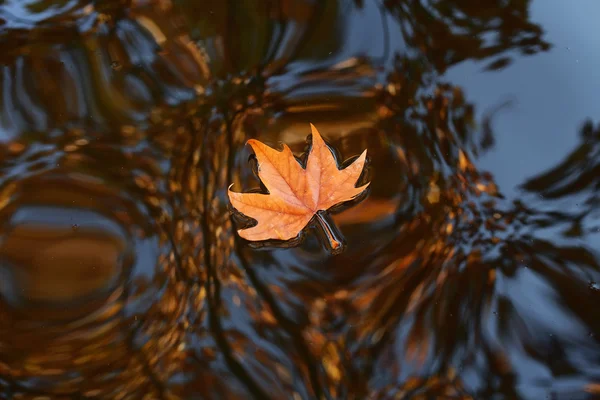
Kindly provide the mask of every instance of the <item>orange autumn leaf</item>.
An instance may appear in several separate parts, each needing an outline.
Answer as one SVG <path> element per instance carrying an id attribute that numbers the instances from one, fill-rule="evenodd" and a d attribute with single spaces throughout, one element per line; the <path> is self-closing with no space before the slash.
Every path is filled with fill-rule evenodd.
<path id="1" fill-rule="evenodd" d="M 278 151 L 255 139 L 250 139 L 248 143 L 254 151 L 258 162 L 258 175 L 270 194 L 252 193 L 240 193 L 231 191 L 231 185 L 228 191 L 229 198 L 233 206 L 240 212 L 258 221 L 257 225 L 237 231 L 242 238 L 252 241 L 261 241 L 273 239 L 288 240 L 297 237 L 315 215 L 320 211 L 325 211 L 336 205 L 356 198 L 368 187 L 369 183 L 359 187 L 354 187 L 362 172 L 366 159 L 366 150 L 351 164 L 344 169 L 340 169 L 332 152 L 327 146 L 314 125 L 310 124 L 312 131 L 312 143 L 304 169 L 285 143 L 282 151 Z M 330 238 L 327 225 L 321 221 L 323 227 Z M 331 243 L 334 248 L 340 244 Z"/>

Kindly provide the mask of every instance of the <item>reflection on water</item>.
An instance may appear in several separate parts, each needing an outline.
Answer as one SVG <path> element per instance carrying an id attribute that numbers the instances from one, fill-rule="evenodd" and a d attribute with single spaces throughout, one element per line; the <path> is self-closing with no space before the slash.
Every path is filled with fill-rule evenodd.
<path id="1" fill-rule="evenodd" d="M 9 0 L 0 5 L 0 399 L 407 399 L 430 398 L 479 399 L 585 399 L 600 394 L 600 261 L 598 251 L 600 187 L 600 128 L 593 121 L 580 121 L 579 145 L 564 151 L 563 161 L 523 181 L 515 198 L 504 196 L 493 175 L 480 166 L 481 157 L 496 150 L 495 111 L 481 119 L 467 88 L 456 85 L 443 74 L 468 62 L 479 62 L 488 76 L 553 50 L 542 25 L 530 16 L 531 1 L 458 2 L 454 1 L 246 1 L 89 1 Z M 345 159 L 369 149 L 372 190 L 367 200 L 334 216 L 348 243 L 345 253 L 332 256 L 314 234 L 297 248 L 255 249 L 238 237 L 227 199 L 227 187 L 256 188 L 244 142 L 253 137 L 273 146 L 284 141 L 299 155 L 311 121 Z M 494 109 L 510 116 L 510 108 L 499 102 Z"/>

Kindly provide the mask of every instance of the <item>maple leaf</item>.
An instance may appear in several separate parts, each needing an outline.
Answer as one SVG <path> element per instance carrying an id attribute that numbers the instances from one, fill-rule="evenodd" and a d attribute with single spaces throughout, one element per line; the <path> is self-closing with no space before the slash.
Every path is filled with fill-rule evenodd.
<path id="1" fill-rule="evenodd" d="M 312 132 L 312 142 L 304 168 L 294 156 L 289 147 L 284 144 L 282 151 L 276 150 L 255 139 L 250 139 L 247 143 L 253 148 L 258 164 L 258 176 L 270 194 L 233 192 L 230 185 L 228 192 L 229 198 L 234 208 L 245 215 L 255 219 L 258 223 L 253 227 L 238 230 L 238 234 L 243 238 L 250 241 L 281 240 L 289 240 L 298 236 L 315 215 L 329 240 L 329 244 L 335 251 L 343 245 L 335 236 L 335 227 L 324 218 L 323 212 L 337 205 L 354 199 L 366 190 L 370 183 L 355 188 L 356 183 L 362 172 L 366 159 L 366 150 L 352 163 L 341 170 L 332 152 L 327 146 L 314 125 L 310 124 Z"/>

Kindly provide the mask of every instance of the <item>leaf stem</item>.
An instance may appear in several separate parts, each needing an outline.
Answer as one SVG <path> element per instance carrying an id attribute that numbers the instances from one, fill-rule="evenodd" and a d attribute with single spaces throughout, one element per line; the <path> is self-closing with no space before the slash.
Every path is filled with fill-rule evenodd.
<path id="1" fill-rule="evenodd" d="M 335 224 L 327 212 L 323 211 L 320 211 L 316 213 L 317 220 L 322 232 L 325 236 L 328 246 L 333 254 L 338 254 L 342 252 L 345 246 L 345 242 L 343 237 Z"/>

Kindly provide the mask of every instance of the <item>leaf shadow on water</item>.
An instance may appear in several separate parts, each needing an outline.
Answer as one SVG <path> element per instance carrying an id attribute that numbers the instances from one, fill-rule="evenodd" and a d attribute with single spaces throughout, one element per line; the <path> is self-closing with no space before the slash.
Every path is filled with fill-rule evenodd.
<path id="1" fill-rule="evenodd" d="M 35 397 L 94 399 L 142 398 L 271 399 L 375 399 L 432 397 L 536 399 L 550 394 L 580 396 L 597 391 L 600 322 L 595 285 L 600 279 L 597 250 L 582 241 L 597 234 L 599 128 L 588 122 L 582 127 L 581 144 L 559 165 L 524 182 L 518 200 L 506 200 L 490 174 L 477 168 L 478 157 L 493 149 L 494 136 L 489 119 L 480 128 L 467 92 L 440 77 L 448 68 L 467 60 L 485 61 L 493 70 L 509 67 L 507 54 L 529 55 L 550 49 L 541 27 L 528 20 L 529 1 L 488 1 L 484 7 L 463 3 L 390 0 L 379 3 L 265 1 L 260 8 L 250 1 L 164 2 L 137 5 L 113 0 L 87 14 L 79 30 L 68 29 L 84 19 L 52 19 L 39 30 L 34 27 L 1 30 L 2 74 L 0 199 L 2 222 L 0 256 L 13 259 L 0 267 L 15 272 L 13 237 L 22 223 L 12 217 L 32 204 L 90 210 L 99 214 L 95 227 L 110 221 L 124 229 L 130 256 L 97 302 L 64 307 L 60 318 L 49 309 L 9 303 L 0 291 L 0 398 Z M 249 138 L 286 143 L 297 153 L 302 153 L 307 123 L 312 121 L 341 153 L 339 160 L 369 149 L 372 187 L 369 199 L 332 217 L 349 241 L 345 252 L 335 256 L 325 253 L 317 237 L 310 235 L 296 248 L 255 251 L 236 235 L 227 200 L 227 187 L 253 181 L 244 144 Z M 367 24 L 365 14 L 386 22 L 370 43 L 382 43 L 384 56 L 349 42 L 352 31 Z M 25 274 L 11 287 L 26 292 L 35 286 L 51 293 L 58 289 Z M 58 265 L 26 257 L 17 261 L 21 272 Z M 42 222 L 62 235 L 55 220 Z M 63 258 L 65 265 L 80 265 L 80 259 Z M 41 247 L 40 232 L 30 234 Z M 29 52 L 29 40 L 40 47 Z M 392 42 L 392 28 L 401 32 Z"/>

